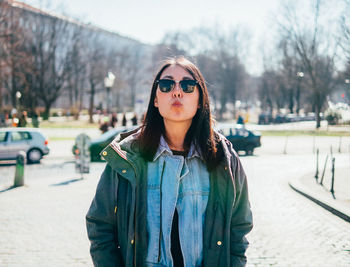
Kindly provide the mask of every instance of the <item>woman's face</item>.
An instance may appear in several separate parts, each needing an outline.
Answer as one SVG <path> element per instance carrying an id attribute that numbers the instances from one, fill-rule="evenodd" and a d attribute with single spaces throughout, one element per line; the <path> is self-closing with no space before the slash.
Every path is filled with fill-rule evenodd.
<path id="1" fill-rule="evenodd" d="M 198 88 L 199 87 L 195 86 L 194 91 L 190 93 L 186 93 L 181 89 L 180 85 L 177 81 L 188 80 L 194 80 L 191 74 L 186 70 L 180 66 L 176 65 L 171 65 L 163 71 L 160 79 L 167 79 L 176 81 L 175 87 L 169 92 L 163 92 L 159 90 L 159 85 L 156 92 L 156 96 L 154 102 L 154 106 L 158 108 L 159 112 L 163 118 L 165 123 L 168 121 L 175 122 L 187 122 L 191 123 L 193 118 L 197 112 L 199 99 L 199 93 Z"/>

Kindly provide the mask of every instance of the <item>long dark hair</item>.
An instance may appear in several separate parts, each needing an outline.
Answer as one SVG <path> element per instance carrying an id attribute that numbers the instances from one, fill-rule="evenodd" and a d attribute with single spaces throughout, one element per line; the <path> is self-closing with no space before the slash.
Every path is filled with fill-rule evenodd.
<path id="1" fill-rule="evenodd" d="M 155 154 L 158 148 L 160 140 L 160 136 L 162 135 L 166 138 L 163 118 L 160 114 L 158 109 L 154 105 L 154 100 L 156 96 L 156 91 L 158 86 L 157 82 L 160 78 L 164 70 L 170 66 L 177 65 L 186 70 L 194 79 L 198 81 L 199 97 L 199 107 L 195 115 L 192 120 L 192 123 L 186 134 L 184 142 L 184 148 L 188 150 L 193 142 L 197 150 L 199 150 L 206 163 L 208 170 L 215 168 L 219 163 L 222 156 L 218 148 L 218 136 L 213 132 L 212 125 L 212 120 L 210 112 L 209 99 L 208 91 L 203 76 L 197 66 L 184 57 L 179 57 L 166 60 L 158 72 L 153 82 L 150 99 L 147 112 L 144 120 L 139 138 L 140 142 L 141 154 L 147 161 L 152 161 Z"/>

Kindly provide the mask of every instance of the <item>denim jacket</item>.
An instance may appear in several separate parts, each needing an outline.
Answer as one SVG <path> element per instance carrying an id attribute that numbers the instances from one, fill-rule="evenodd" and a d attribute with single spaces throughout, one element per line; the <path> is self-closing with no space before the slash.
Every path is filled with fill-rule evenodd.
<path id="1" fill-rule="evenodd" d="M 146 266 L 173 266 L 173 261 L 171 255 L 171 232 L 174 212 L 176 207 L 179 216 L 179 237 L 185 266 L 200 266 L 202 261 L 203 243 L 203 230 L 205 214 L 209 193 L 209 174 L 206 167 L 199 154 L 192 145 L 187 156 L 173 155 L 165 140 L 161 137 L 160 144 L 152 162 L 148 162 L 147 185 L 147 230 L 149 238 L 148 251 L 146 261 Z"/>
<path id="2" fill-rule="evenodd" d="M 102 156 L 106 159 L 107 164 L 98 184 L 95 196 L 86 217 L 87 231 L 91 244 L 90 251 L 94 265 L 101 267 L 118 266 L 133 267 L 144 267 L 146 263 L 149 236 L 147 232 L 147 163 L 140 155 L 137 144 L 138 133 L 129 136 L 120 142 L 116 139 L 102 151 Z M 218 166 L 209 172 L 210 191 L 205 214 L 203 237 L 203 267 L 245 266 L 246 262 L 245 252 L 248 246 L 245 236 L 252 228 L 252 215 L 248 198 L 248 189 L 246 176 L 238 157 L 231 144 L 224 136 L 216 133 L 220 139 L 217 147 L 223 150 L 224 158 Z"/>

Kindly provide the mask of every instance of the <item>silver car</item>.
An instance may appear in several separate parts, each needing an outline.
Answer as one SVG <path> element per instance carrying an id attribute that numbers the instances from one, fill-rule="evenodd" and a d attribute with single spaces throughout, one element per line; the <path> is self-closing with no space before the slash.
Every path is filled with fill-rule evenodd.
<path id="1" fill-rule="evenodd" d="M 49 154 L 48 140 L 39 130 L 31 128 L 0 128 L 0 160 L 6 160 L 15 159 L 20 151 L 24 151 L 27 156 L 27 163 L 39 163 L 43 156 Z"/>

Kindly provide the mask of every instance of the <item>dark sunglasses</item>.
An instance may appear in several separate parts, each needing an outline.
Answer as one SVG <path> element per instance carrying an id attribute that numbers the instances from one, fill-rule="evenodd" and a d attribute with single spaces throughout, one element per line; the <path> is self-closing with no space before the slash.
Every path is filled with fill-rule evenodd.
<path id="1" fill-rule="evenodd" d="M 180 87 L 183 91 L 185 93 L 191 93 L 194 91 L 195 87 L 198 83 L 198 81 L 194 80 L 186 80 L 176 81 L 169 79 L 159 79 L 161 80 L 157 80 L 157 81 L 160 91 L 166 93 L 171 91 L 175 88 L 175 84 L 178 83 L 179 83 Z"/>

